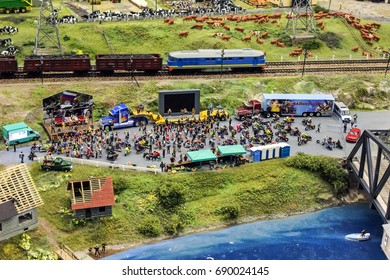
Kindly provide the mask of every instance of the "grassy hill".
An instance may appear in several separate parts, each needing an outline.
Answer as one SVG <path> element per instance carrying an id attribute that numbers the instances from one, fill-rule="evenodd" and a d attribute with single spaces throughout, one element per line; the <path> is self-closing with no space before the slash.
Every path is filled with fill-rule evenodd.
<path id="1" fill-rule="evenodd" d="M 269 22 L 260 24 L 250 21 L 237 23 L 233 21 L 225 21 L 231 27 L 231 31 L 227 31 L 221 27 L 214 28 L 206 24 L 203 30 L 191 29 L 195 22 L 176 19 L 173 25 L 169 25 L 160 20 L 143 20 L 139 21 L 91 23 L 81 22 L 75 25 L 63 24 L 59 25 L 59 32 L 63 49 L 66 54 L 81 52 L 92 55 L 103 53 L 161 53 L 165 59 L 169 52 L 186 49 L 211 48 L 252 48 L 266 51 L 268 61 L 276 61 L 294 59 L 289 57 L 289 53 L 300 45 L 282 48 L 271 44 L 272 39 L 286 37 L 284 31 L 288 20 L 284 17 L 279 21 L 273 23 Z M 310 51 L 313 55 L 312 59 L 348 59 L 351 54 L 355 58 L 362 58 L 361 51 L 355 53 L 350 50 L 357 45 L 350 32 L 340 19 L 330 18 L 322 18 L 326 26 L 324 30 L 317 29 L 319 37 L 327 32 L 332 32 L 338 35 L 341 39 L 339 48 L 329 48 L 324 41 L 319 40 L 321 48 Z M 12 39 L 20 51 L 17 55 L 19 59 L 32 53 L 36 32 L 37 20 L 39 16 L 39 8 L 33 8 L 32 12 L 24 14 L 12 15 L 0 15 L 1 22 L 5 25 L 13 25 L 19 27 L 19 33 L 13 35 Z M 375 33 L 382 39 L 370 48 L 378 46 L 386 48 L 390 45 L 390 24 L 383 24 Z M 259 45 L 256 41 L 254 36 L 250 42 L 243 42 L 243 38 L 253 30 L 257 30 L 270 33 L 268 37 L 264 39 L 264 44 Z M 217 37 L 211 37 L 215 32 L 221 32 L 232 37 L 229 42 L 223 41 Z M 55 6 L 61 5 L 60 16 L 74 13 L 68 7 L 56 2 Z M 189 36 L 185 38 L 177 35 L 182 31 L 189 31 Z M 233 30 L 238 26 L 246 28 L 244 33 Z M 373 22 L 363 20 L 362 24 Z M 360 37 L 359 31 L 353 31 Z M 268 12 L 264 9 L 263 14 Z"/>

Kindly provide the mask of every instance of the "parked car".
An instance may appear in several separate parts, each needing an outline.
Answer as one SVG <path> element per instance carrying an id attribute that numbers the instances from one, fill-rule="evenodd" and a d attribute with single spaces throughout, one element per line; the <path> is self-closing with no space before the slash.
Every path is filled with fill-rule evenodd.
<path id="1" fill-rule="evenodd" d="M 356 127 L 352 128 L 351 129 L 348 133 L 346 137 L 346 141 L 349 142 L 353 142 L 353 143 L 357 142 L 359 138 L 361 135 L 361 129 L 360 129 Z"/>
<path id="2" fill-rule="evenodd" d="M 66 171 L 64 172 L 71 171 L 73 168 L 73 166 L 71 162 L 63 159 L 59 157 L 55 158 L 57 159 L 51 160 L 45 160 L 41 166 L 42 170 L 50 171 L 54 170 L 55 171 Z"/>

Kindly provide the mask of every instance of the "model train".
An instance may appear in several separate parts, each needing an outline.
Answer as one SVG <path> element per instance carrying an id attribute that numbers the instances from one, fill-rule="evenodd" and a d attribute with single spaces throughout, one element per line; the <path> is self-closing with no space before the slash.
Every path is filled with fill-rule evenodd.
<path id="1" fill-rule="evenodd" d="M 161 54 L 97 54 L 95 57 L 95 65 L 93 66 L 89 55 L 65 55 L 55 56 L 51 55 L 33 56 L 26 56 L 24 60 L 23 67 L 19 68 L 17 60 L 15 56 L 0 56 L 0 76 L 14 75 L 17 73 L 25 73 L 29 75 L 35 75 L 44 73 L 61 72 L 72 72 L 77 75 L 82 75 L 91 72 L 95 72 L 108 75 L 118 71 L 131 71 L 152 73 L 156 73 L 163 70 L 163 60 Z M 230 70 L 241 69 L 256 69 L 260 71 L 264 68 L 266 63 L 264 52 L 251 49 L 237 49 L 215 50 L 209 50 L 181 51 L 169 53 L 167 61 L 167 69 L 173 72 L 193 70 L 203 71 L 209 69 L 226 69 Z"/>

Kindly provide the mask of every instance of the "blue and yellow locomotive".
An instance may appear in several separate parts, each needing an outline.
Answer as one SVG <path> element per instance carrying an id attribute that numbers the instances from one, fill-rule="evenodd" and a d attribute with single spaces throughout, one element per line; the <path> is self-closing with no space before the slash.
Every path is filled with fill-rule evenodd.
<path id="1" fill-rule="evenodd" d="M 266 64 L 265 54 L 261 51 L 248 48 L 242 49 L 204 49 L 183 51 L 171 52 L 168 57 L 167 64 L 169 71 L 186 70 L 193 69 L 204 70 L 208 69 L 225 70 L 244 69 L 249 68 L 259 70 L 263 70 Z"/>

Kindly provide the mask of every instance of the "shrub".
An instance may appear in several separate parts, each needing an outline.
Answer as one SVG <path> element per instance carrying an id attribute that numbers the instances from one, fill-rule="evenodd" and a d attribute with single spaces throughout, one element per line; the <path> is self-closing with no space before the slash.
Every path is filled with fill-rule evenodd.
<path id="1" fill-rule="evenodd" d="M 161 184 L 157 191 L 157 195 L 159 199 L 159 202 L 166 208 L 173 208 L 178 206 L 182 204 L 186 201 L 186 196 L 188 192 L 188 190 L 186 186 L 182 185 L 179 181 L 175 182 L 165 181 L 165 182 Z"/>
<path id="2" fill-rule="evenodd" d="M 317 13 L 321 12 L 325 13 L 329 12 L 329 10 L 321 6 L 317 5 L 315 6 L 314 7 L 314 12 Z"/>
<path id="3" fill-rule="evenodd" d="M 70 40 L 70 36 L 66 35 L 63 37 L 64 42 L 65 41 L 69 41 Z"/>
<path id="4" fill-rule="evenodd" d="M 292 40 L 289 35 L 288 35 L 284 33 L 284 34 L 280 36 L 280 40 L 279 41 L 283 43 L 288 47 L 291 47 L 292 45 Z"/>
<path id="5" fill-rule="evenodd" d="M 314 39 L 313 40 L 309 40 L 305 42 L 302 44 L 302 48 L 308 50 L 312 50 L 319 49 L 321 47 L 321 43 L 318 40 Z"/>
<path id="6" fill-rule="evenodd" d="M 318 38 L 325 43 L 328 47 L 332 49 L 337 48 L 341 48 L 341 41 L 342 37 L 339 35 L 333 32 L 326 32 L 321 34 L 320 35 L 319 33 Z"/>
<path id="7" fill-rule="evenodd" d="M 130 182 L 122 177 L 114 177 L 113 181 L 114 189 L 115 194 L 118 195 L 128 188 L 129 186 L 130 188 Z"/>
<path id="8" fill-rule="evenodd" d="M 342 195 L 346 192 L 348 186 L 347 181 L 347 174 L 340 164 L 334 159 L 330 157 L 324 156 L 313 156 L 302 153 L 298 153 L 296 156 L 288 158 L 286 162 L 287 165 L 296 168 L 309 170 L 315 172 L 320 172 L 322 178 L 329 183 L 332 187 L 332 192 L 338 197 Z"/>
<path id="9" fill-rule="evenodd" d="M 184 230 L 185 225 L 178 214 L 174 214 L 168 222 L 166 228 L 165 226 L 165 231 L 169 234 L 173 235 L 177 235 Z"/>
<path id="10" fill-rule="evenodd" d="M 161 223 L 158 217 L 153 215 L 147 215 L 143 220 L 140 225 L 139 224 L 138 231 L 143 235 L 149 237 L 156 237 L 160 236 L 162 232 L 162 228 Z"/>
<path id="11" fill-rule="evenodd" d="M 231 204 L 219 207 L 216 211 L 216 213 L 221 215 L 226 219 L 235 219 L 239 216 L 240 210 L 240 205 L 235 203 L 233 203 Z"/>

